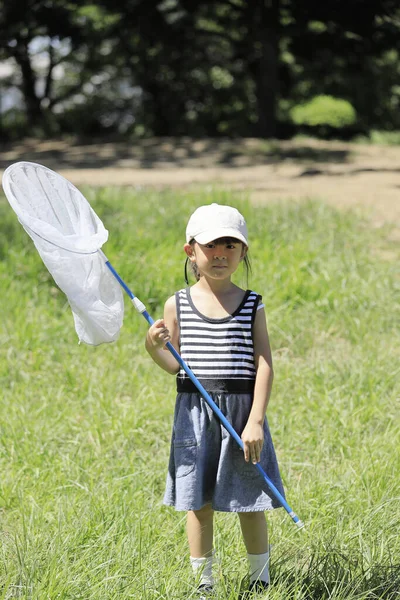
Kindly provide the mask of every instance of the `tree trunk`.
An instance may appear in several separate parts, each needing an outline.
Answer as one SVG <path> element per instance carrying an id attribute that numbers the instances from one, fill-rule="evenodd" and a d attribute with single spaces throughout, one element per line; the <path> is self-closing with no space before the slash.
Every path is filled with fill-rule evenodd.
<path id="1" fill-rule="evenodd" d="M 276 112 L 279 90 L 279 78 L 278 74 L 279 58 L 279 0 L 249 0 L 248 5 L 250 43 L 252 47 L 250 69 L 254 81 L 258 115 L 257 128 L 257 136 L 269 138 L 276 136 Z"/>
<path id="2" fill-rule="evenodd" d="M 20 68 L 22 77 L 22 91 L 24 98 L 28 123 L 31 126 L 43 123 L 43 112 L 41 107 L 40 98 L 37 96 L 35 88 L 36 78 L 32 66 L 29 54 L 27 43 L 25 40 L 19 40 L 18 46 L 16 48 L 14 54 L 15 59 Z"/>

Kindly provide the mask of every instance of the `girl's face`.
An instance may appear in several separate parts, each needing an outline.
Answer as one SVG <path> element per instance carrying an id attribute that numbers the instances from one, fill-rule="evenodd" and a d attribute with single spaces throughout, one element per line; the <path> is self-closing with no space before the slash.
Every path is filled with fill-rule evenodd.
<path id="1" fill-rule="evenodd" d="M 195 262 L 200 274 L 214 279 L 225 279 L 231 276 L 236 270 L 243 259 L 247 251 L 247 247 L 240 241 L 229 238 L 222 238 L 203 245 L 196 242 L 189 244 L 185 244 L 184 249 L 191 262 Z"/>

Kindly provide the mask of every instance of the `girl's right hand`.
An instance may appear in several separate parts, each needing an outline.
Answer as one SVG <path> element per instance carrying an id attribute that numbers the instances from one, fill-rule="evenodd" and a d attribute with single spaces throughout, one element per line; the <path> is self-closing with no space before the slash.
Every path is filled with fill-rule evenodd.
<path id="1" fill-rule="evenodd" d="M 167 342 L 169 342 L 171 339 L 170 333 L 163 319 L 159 319 L 152 324 L 147 333 L 147 338 L 153 348 L 163 348 Z"/>

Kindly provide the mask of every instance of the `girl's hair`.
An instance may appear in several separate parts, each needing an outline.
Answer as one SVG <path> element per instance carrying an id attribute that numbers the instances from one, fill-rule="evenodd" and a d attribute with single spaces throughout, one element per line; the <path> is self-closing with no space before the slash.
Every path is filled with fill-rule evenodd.
<path id="1" fill-rule="evenodd" d="M 251 262 L 247 252 L 243 260 L 245 271 L 246 269 L 246 285 L 248 286 L 249 277 L 252 272 Z M 190 262 L 189 267 L 197 281 L 199 281 L 200 277 L 199 271 L 196 263 Z M 233 243 L 239 243 L 237 242 L 243 243 L 235 238 L 225 237 L 214 241 L 214 242 Z M 189 284 L 188 276 L 187 271 L 187 267 L 189 262 L 189 258 L 187 257 L 185 262 L 184 273 L 184 277 L 186 284 Z M 195 239 L 193 239 L 188 243 L 193 246 L 195 242 Z"/>

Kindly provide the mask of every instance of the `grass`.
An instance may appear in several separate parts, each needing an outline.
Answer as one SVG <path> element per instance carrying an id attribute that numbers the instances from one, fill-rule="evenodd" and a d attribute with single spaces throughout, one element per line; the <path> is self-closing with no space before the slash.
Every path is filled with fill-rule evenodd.
<path id="1" fill-rule="evenodd" d="M 188 214 L 202 202 L 235 203 L 246 215 L 250 229 L 253 270 L 249 285 L 265 297 L 277 376 L 268 416 L 290 505 L 308 525 L 299 533 L 282 509 L 269 515 L 272 550 L 270 599 L 331 600 L 395 599 L 400 597 L 400 528 L 399 309 L 398 261 L 384 261 L 377 250 L 388 248 L 384 231 L 371 229 L 352 214 L 339 212 L 316 201 L 298 205 L 283 203 L 254 209 L 242 198 L 209 188 L 195 193 L 129 191 L 120 189 L 84 190 L 111 234 L 104 251 L 155 319 L 161 314 L 164 300 L 184 284 L 182 242 Z M 127 304 L 124 327 L 117 343 L 96 348 L 78 345 L 67 300 L 57 288 L 5 200 L 0 200 L 0 278 L 1 282 L 0 375 L 0 518 L 0 599 L 180 599 L 194 597 L 185 536 L 185 516 L 161 505 L 168 457 L 174 400 L 174 380 L 153 365 L 143 348 L 146 324 Z M 217 599 L 235 600 L 247 584 L 247 564 L 236 518 L 222 513 L 216 520 L 216 546 L 219 558 Z M 246 286 L 245 275 L 239 272 L 236 282 Z"/>

